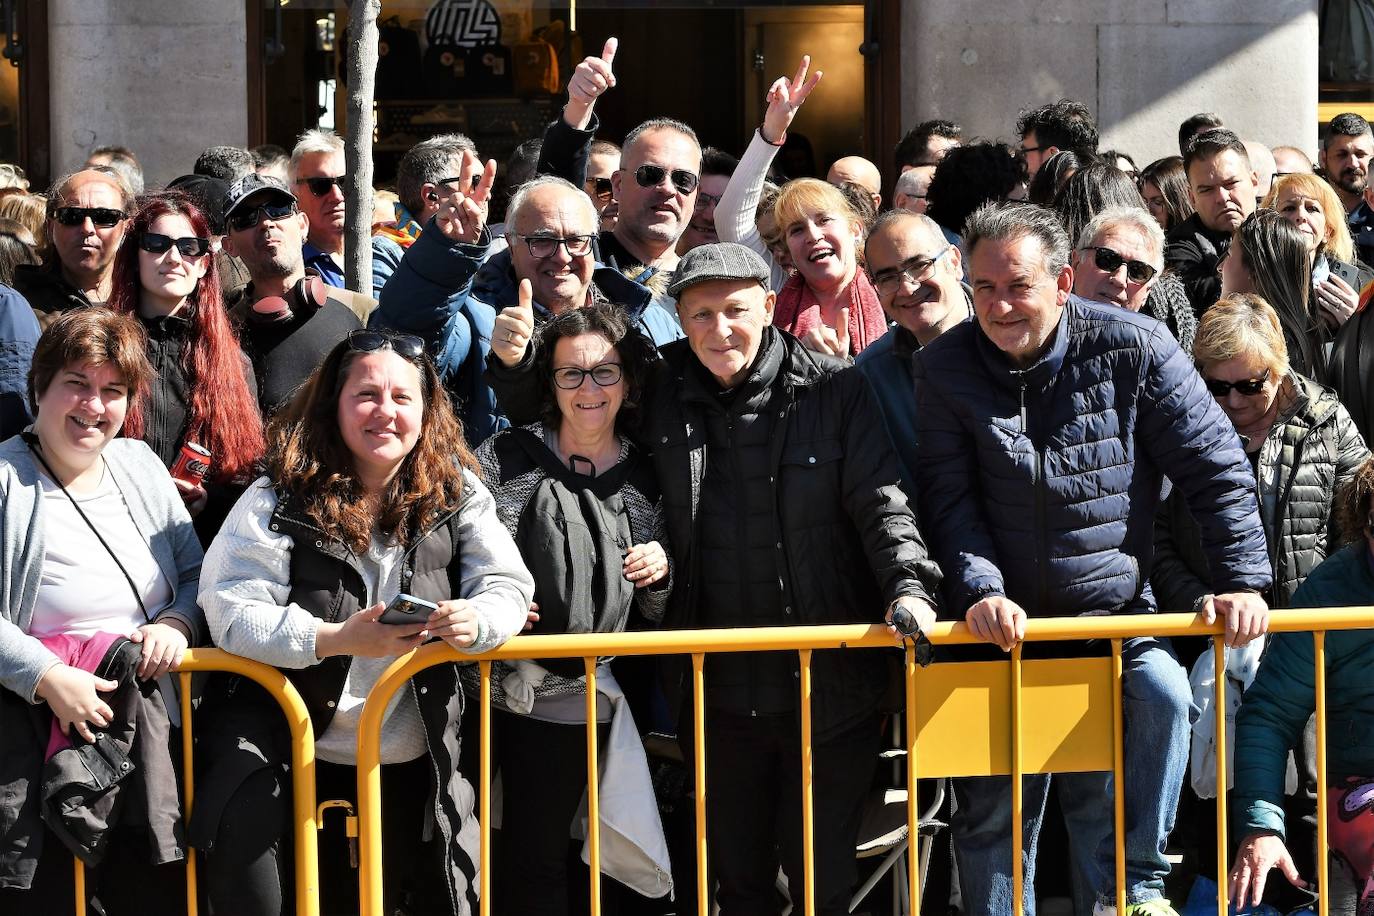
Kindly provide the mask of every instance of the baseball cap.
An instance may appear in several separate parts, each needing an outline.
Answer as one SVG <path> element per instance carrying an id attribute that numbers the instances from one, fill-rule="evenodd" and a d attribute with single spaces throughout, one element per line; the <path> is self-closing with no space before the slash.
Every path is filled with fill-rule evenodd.
<path id="1" fill-rule="evenodd" d="M 297 203 L 297 199 L 279 178 L 253 173 L 248 173 L 229 184 L 223 213 L 226 220 L 248 198 L 258 193 L 267 192 L 283 202 Z"/>
<path id="2" fill-rule="evenodd" d="M 687 288 L 700 282 L 711 280 L 749 280 L 757 282 L 766 289 L 770 279 L 769 267 L 757 253 L 742 244 L 730 242 L 720 242 L 699 246 L 690 250 L 680 259 L 666 292 L 675 299 Z"/>

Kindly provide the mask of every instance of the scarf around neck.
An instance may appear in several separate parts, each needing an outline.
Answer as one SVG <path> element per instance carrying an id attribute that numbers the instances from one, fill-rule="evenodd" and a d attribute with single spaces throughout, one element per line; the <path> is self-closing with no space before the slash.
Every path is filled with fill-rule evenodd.
<path id="1" fill-rule="evenodd" d="M 860 268 L 846 290 L 848 299 L 850 356 L 856 356 L 886 333 L 887 324 L 876 290 L 864 272 Z M 815 295 L 799 274 L 793 274 L 778 293 L 772 324 L 802 339 L 811 331 L 823 325 L 819 303 Z"/>

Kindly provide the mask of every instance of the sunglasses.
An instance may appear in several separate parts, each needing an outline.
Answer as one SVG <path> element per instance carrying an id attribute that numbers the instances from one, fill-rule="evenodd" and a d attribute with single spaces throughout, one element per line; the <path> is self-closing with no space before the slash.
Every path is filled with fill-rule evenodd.
<path id="1" fill-rule="evenodd" d="M 437 184 L 447 185 L 452 184 L 461 186 L 463 179 L 459 176 L 452 176 L 438 180 Z M 469 187 L 475 189 L 479 184 L 482 177 L 480 173 L 471 177 L 469 181 Z"/>
<path id="2" fill-rule="evenodd" d="M 366 353 L 386 349 L 390 349 L 398 355 L 406 359 L 413 360 L 419 359 L 425 352 L 424 340 L 416 336 L 385 331 L 379 331 L 364 329 L 355 329 L 348 334 L 347 340 L 350 351 Z"/>
<path id="3" fill-rule="evenodd" d="M 323 197 L 330 193 L 331 189 L 337 185 L 342 193 L 346 193 L 347 189 L 348 176 L 344 175 L 337 176 L 319 176 L 297 179 L 297 184 L 305 183 L 314 197 Z"/>
<path id="4" fill-rule="evenodd" d="M 138 246 L 142 250 L 155 255 L 161 255 L 175 246 L 182 258 L 196 258 L 208 254 L 210 250 L 210 239 L 199 237 L 190 237 L 174 238 L 160 233 L 144 232 L 139 235 Z"/>
<path id="5" fill-rule="evenodd" d="M 608 203 L 612 196 L 612 182 L 610 178 L 606 177 L 590 177 L 586 179 L 586 184 L 590 194 L 594 197 Z"/>
<path id="6" fill-rule="evenodd" d="M 1125 259 L 1113 249 L 1104 247 L 1090 247 L 1079 250 L 1094 252 L 1094 263 L 1097 268 L 1107 273 L 1114 273 L 1125 263 L 1127 270 L 1127 279 L 1131 282 L 1138 284 L 1144 284 L 1154 277 L 1157 272 L 1155 267 L 1142 261 Z"/>
<path id="7" fill-rule="evenodd" d="M 684 169 L 675 169 L 670 171 L 660 166 L 650 165 L 642 165 L 636 169 L 634 173 L 637 184 L 644 188 L 651 188 L 659 186 L 666 177 L 670 177 L 672 184 L 678 193 L 687 195 L 695 191 L 699 183 L 699 175 Z"/>
<path id="8" fill-rule="evenodd" d="M 589 235 L 580 235 L 567 237 L 547 236 L 527 236 L 512 233 L 513 237 L 523 239 L 531 256 L 540 259 L 552 257 L 561 246 L 565 248 L 569 257 L 584 257 L 590 253 L 595 236 Z"/>
<path id="9" fill-rule="evenodd" d="M 81 226 L 88 217 L 95 226 L 101 228 L 111 228 L 126 218 L 125 212 L 110 208 L 89 208 L 69 206 L 55 208 L 54 217 L 59 224 L 70 227 Z"/>
<path id="10" fill-rule="evenodd" d="M 1243 396 L 1254 396 L 1261 392 L 1269 376 L 1269 371 L 1267 368 L 1259 378 L 1232 382 L 1204 377 L 1205 386 L 1214 397 L 1221 398 L 1228 396 L 1233 388 Z"/>
<path id="11" fill-rule="evenodd" d="M 297 211 L 296 204 L 289 203 L 263 204 L 256 207 L 240 209 L 226 219 L 228 224 L 233 231 L 244 231 L 254 228 L 265 220 L 280 221 L 288 218 Z"/>
<path id="12" fill-rule="evenodd" d="M 623 371 L 620 363 L 604 363 L 589 369 L 583 369 L 579 367 L 566 367 L 555 369 L 553 373 L 554 382 L 558 388 L 566 390 L 575 390 L 581 387 L 586 378 L 590 377 L 597 386 L 604 388 L 614 385 L 621 380 Z"/>

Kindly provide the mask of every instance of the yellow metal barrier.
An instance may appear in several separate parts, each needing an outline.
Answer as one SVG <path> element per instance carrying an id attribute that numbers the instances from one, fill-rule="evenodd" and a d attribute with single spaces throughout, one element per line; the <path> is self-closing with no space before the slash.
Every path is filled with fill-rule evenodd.
<path id="1" fill-rule="evenodd" d="M 920 907 L 916 779 L 941 775 L 1007 775 L 1011 776 L 1015 913 L 1022 913 L 1022 776 L 1029 773 L 1111 770 L 1120 787 L 1124 763 L 1121 687 L 1123 638 L 1212 635 L 1216 684 L 1217 785 L 1226 787 L 1225 673 L 1221 622 L 1205 627 L 1191 613 L 1132 616 L 1034 619 L 1027 624 L 1026 641 L 1111 640 L 1109 659 L 1022 660 L 1020 646 L 1009 653 L 1009 662 L 939 663 L 919 669 L 910 648 L 905 653 L 906 738 L 908 791 L 909 871 L 908 902 L 914 915 Z M 584 658 L 588 677 L 587 742 L 592 914 L 599 914 L 599 810 L 596 784 L 597 738 L 594 698 L 595 656 L 690 655 L 692 668 L 698 907 L 700 916 L 709 916 L 711 895 L 707 886 L 704 655 L 717 652 L 797 651 L 801 659 L 803 827 L 806 840 L 803 913 L 814 916 L 813 810 L 810 741 L 811 653 L 817 650 L 894 647 L 893 639 L 882 626 L 853 625 L 518 637 L 481 657 L 464 654 L 434 642 L 396 660 L 377 681 L 364 706 L 358 734 L 360 846 L 360 897 L 363 916 L 382 916 L 380 769 L 380 730 L 384 711 L 394 693 L 419 671 L 441 663 L 481 661 L 480 810 L 489 810 L 490 760 L 490 662 L 500 659 Z M 1318 771 L 1325 774 L 1325 631 L 1374 627 L 1374 608 L 1276 611 L 1270 615 L 1270 632 L 1314 632 L 1316 653 Z M 1227 913 L 1227 832 L 1225 791 L 1218 792 L 1218 915 Z M 1115 792 L 1116 890 L 1120 913 L 1125 904 L 1124 797 Z M 1320 914 L 1328 916 L 1327 809 L 1318 801 Z M 488 817 L 481 818 L 480 895 L 482 916 L 492 913 Z M 964 624 L 940 623 L 928 635 L 934 643 L 948 645 L 977 643 Z M 1021 722 L 1033 713 L 1037 727 L 1028 734 Z"/>
<path id="2" fill-rule="evenodd" d="M 319 892 L 315 802 L 314 737 L 307 710 L 297 691 L 278 669 L 217 649 L 188 649 L 177 671 L 180 686 L 184 779 L 184 819 L 189 823 L 194 798 L 193 759 L 194 740 L 191 703 L 191 675 L 200 672 L 221 672 L 243 676 L 263 687 L 281 707 L 287 721 L 292 740 L 293 825 L 295 834 L 296 913 L 300 916 L 319 916 Z M 189 848 L 186 861 L 187 915 L 194 916 L 198 913 L 195 853 Z M 76 916 L 86 916 L 85 872 L 81 859 L 75 859 L 76 883 Z"/>

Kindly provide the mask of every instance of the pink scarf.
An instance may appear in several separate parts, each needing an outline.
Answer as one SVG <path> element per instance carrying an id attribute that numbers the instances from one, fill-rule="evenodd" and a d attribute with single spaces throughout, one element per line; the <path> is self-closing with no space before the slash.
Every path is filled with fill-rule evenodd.
<path id="1" fill-rule="evenodd" d="M 849 328 L 850 356 L 856 356 L 886 333 L 887 322 L 875 289 L 865 273 L 860 268 L 848 288 Z M 819 304 L 814 294 L 799 274 L 795 272 L 786 282 L 778 294 L 772 324 L 800 338 L 823 324 Z"/>

